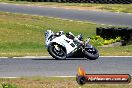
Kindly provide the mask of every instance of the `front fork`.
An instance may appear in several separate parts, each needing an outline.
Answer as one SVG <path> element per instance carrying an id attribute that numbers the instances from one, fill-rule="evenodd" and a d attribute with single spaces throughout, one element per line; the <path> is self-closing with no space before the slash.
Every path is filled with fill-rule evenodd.
<path id="1" fill-rule="evenodd" d="M 86 47 L 91 48 L 92 48 L 92 45 L 89 44 L 90 40 L 90 38 L 89 38 L 85 41 L 84 42 L 84 43 L 82 47 L 82 52 L 84 52 Z"/>

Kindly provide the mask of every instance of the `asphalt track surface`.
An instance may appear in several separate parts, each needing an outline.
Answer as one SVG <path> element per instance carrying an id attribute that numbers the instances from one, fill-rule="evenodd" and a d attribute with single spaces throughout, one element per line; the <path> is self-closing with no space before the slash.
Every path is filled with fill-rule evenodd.
<path id="1" fill-rule="evenodd" d="M 33 6 L 20 5 L 6 4 L 0 3 L 0 11 L 8 12 L 19 13 L 27 14 L 38 15 L 51 17 L 55 17 L 60 18 L 73 20 L 86 21 L 93 22 L 101 24 L 106 24 L 120 26 L 125 26 L 132 27 L 132 14 L 121 13 L 117 13 L 102 11 L 98 11 L 82 10 L 75 10 L 59 8 L 50 7 L 44 6 L 45 7 Z"/>
<path id="2" fill-rule="evenodd" d="M 14 77 L 31 76 L 75 76 L 77 73 L 77 69 L 79 66 L 83 67 L 86 71 L 87 73 L 91 74 L 95 73 L 100 74 L 104 73 L 105 74 L 124 74 L 128 74 L 132 75 L 132 57 L 100 57 L 99 59 L 95 60 L 88 60 L 84 58 L 70 58 L 66 60 L 56 60 L 52 58 L 48 58 L 49 57 L 45 58 L 6 58 L 0 59 L 0 77 Z"/>

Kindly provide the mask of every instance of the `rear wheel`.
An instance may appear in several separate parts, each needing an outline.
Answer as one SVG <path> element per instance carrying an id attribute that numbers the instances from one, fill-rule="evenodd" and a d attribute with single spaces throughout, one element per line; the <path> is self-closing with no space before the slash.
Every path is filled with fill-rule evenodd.
<path id="1" fill-rule="evenodd" d="M 54 58 L 58 60 L 59 59 L 66 59 L 66 51 L 64 47 L 58 44 L 54 43 L 52 44 L 48 47 L 48 51 L 50 55 Z"/>
<path id="2" fill-rule="evenodd" d="M 86 58 L 92 60 L 94 60 L 98 59 L 99 55 L 98 50 L 96 48 L 92 47 L 91 48 L 87 47 L 86 46 L 84 53 Z"/>

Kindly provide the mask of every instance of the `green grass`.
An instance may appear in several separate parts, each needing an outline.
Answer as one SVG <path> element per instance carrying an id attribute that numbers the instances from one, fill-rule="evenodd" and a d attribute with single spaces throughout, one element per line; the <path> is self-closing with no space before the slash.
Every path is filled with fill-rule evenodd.
<path id="1" fill-rule="evenodd" d="M 36 56 L 41 55 L 47 55 L 46 48 L 45 50 L 44 43 L 44 32 L 49 28 L 56 32 L 60 30 L 67 32 L 71 31 L 72 32 L 75 34 L 81 33 L 84 34 L 85 38 L 88 35 L 95 35 L 95 29 L 97 25 L 89 23 L 84 23 L 73 21 L 64 20 L 53 18 L 44 17 L 36 16 L 25 15 L 6 13 L 0 12 L 0 49 L 0 56 L 11 56 L 9 57 L 16 56 L 20 56 L 29 55 L 27 56 L 34 55 Z"/>
<path id="2" fill-rule="evenodd" d="M 48 55 L 48 53 L 44 45 L 44 32 L 49 28 L 55 32 L 60 31 L 58 30 L 63 30 L 65 33 L 70 31 L 74 33 L 76 35 L 80 33 L 82 33 L 86 39 L 87 36 L 95 36 L 95 33 L 96 27 L 102 26 L 102 25 L 90 23 L 88 22 L 81 22 L 66 20 L 62 20 L 58 18 L 51 18 L 39 16 L 35 16 L 25 15 L 16 14 L 0 12 L 0 56 L 5 56 L 9 57 L 18 56 L 39 56 Z M 107 48 L 102 48 L 98 47 L 101 56 L 102 55 L 132 55 L 132 45 L 128 45 L 130 46 L 126 46 L 122 47 L 122 46 Z"/>
<path id="3" fill-rule="evenodd" d="M 6 82 L 12 84 L 12 85 L 16 85 L 17 87 L 18 88 L 130 88 L 132 87 L 132 83 L 128 84 L 86 84 L 82 86 L 78 85 L 75 78 L 60 78 L 44 77 L 27 77 L 25 78 L 9 79 L 2 78 L 0 79 L 0 83 Z"/>
<path id="4" fill-rule="evenodd" d="M 62 6 L 60 7 L 69 6 L 69 8 L 73 8 L 80 7 L 81 8 L 82 7 L 86 7 L 85 9 L 87 9 L 87 7 L 91 7 L 95 7 L 97 9 L 110 11 L 115 12 L 121 12 L 128 13 L 132 13 L 132 9 L 130 8 L 132 8 L 132 4 L 97 4 L 83 3 L 64 3 L 50 2 L 32 2 L 22 1 L 8 0 L 0 0 L 0 2 L 3 2 L 17 4 L 26 4 L 39 5 L 43 6 L 47 5 L 54 6 L 60 6 L 58 7 Z M 77 7 L 72 7 L 72 6 L 76 6 Z"/>
<path id="5" fill-rule="evenodd" d="M 102 47 L 98 48 L 100 52 L 101 55 L 108 56 L 106 55 L 111 56 L 109 55 L 113 56 L 111 55 L 116 56 L 132 56 L 132 45 L 127 45 L 129 46 L 123 46 L 109 47 L 104 47 L 100 48 Z"/>

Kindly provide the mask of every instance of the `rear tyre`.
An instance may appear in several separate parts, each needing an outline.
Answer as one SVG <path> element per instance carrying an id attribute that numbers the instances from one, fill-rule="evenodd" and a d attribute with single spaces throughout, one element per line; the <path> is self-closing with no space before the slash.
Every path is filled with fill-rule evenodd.
<path id="1" fill-rule="evenodd" d="M 54 58 L 58 60 L 61 60 L 66 59 L 66 49 L 62 46 L 56 43 L 52 43 L 48 48 L 48 51 L 50 55 Z"/>
<path id="2" fill-rule="evenodd" d="M 96 48 L 92 47 L 93 48 L 85 48 L 85 49 L 84 53 L 86 58 L 90 60 L 94 60 L 98 59 L 99 55 L 98 50 Z"/>

